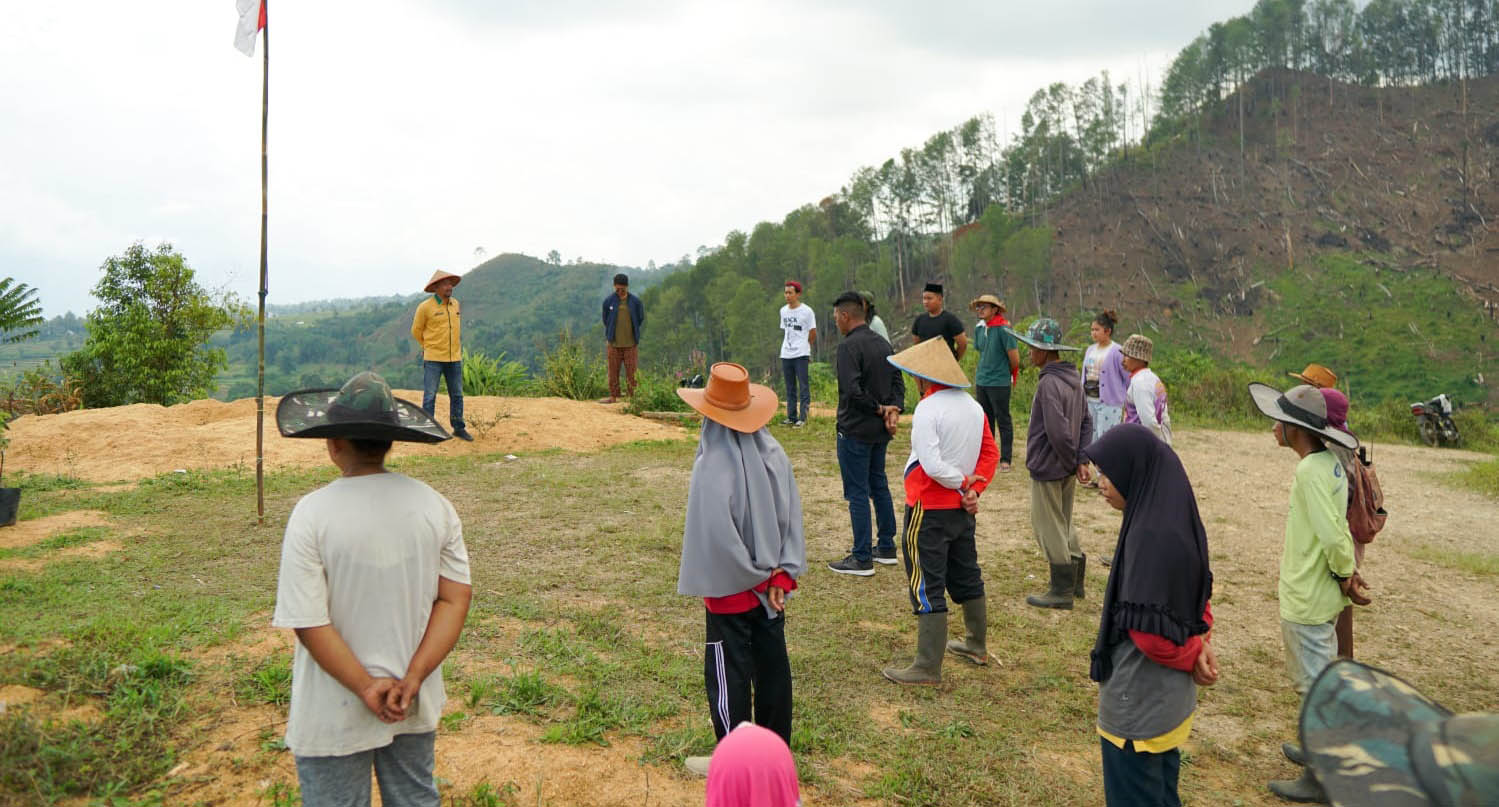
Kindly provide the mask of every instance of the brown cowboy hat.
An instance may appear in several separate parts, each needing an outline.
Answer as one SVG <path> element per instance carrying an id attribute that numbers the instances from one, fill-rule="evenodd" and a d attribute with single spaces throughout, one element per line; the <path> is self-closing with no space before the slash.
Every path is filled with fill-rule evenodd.
<path id="1" fill-rule="evenodd" d="M 969 380 L 944 340 L 939 337 L 925 340 L 896 354 L 887 357 L 887 361 L 898 369 L 917 377 L 949 387 L 964 388 L 971 386 Z"/>
<path id="2" fill-rule="evenodd" d="M 1002 313 L 1007 312 L 1007 308 L 1003 302 L 993 294 L 984 294 L 974 299 L 970 303 L 970 309 L 974 311 L 980 303 L 987 303 L 996 307 Z"/>
<path id="3" fill-rule="evenodd" d="M 434 293 L 434 286 L 439 282 L 452 277 L 455 281 L 455 287 L 463 279 L 458 275 L 441 270 L 436 270 L 423 290 L 428 293 Z"/>
<path id="4" fill-rule="evenodd" d="M 756 432 L 770 421 L 779 407 L 779 401 L 774 391 L 765 386 L 750 383 L 748 370 L 740 364 L 720 362 L 711 367 L 707 384 L 702 389 L 678 388 L 676 394 L 690 406 L 705 417 L 733 430 L 745 433 Z"/>
<path id="5" fill-rule="evenodd" d="M 1301 373 L 1289 372 L 1288 375 L 1318 388 L 1335 388 L 1338 378 L 1336 374 L 1325 366 L 1315 363 L 1309 363 Z"/>

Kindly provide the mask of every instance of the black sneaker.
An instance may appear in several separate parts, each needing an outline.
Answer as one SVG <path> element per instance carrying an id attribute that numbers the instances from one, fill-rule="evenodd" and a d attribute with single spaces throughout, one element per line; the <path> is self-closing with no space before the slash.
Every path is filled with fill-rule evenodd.
<path id="1" fill-rule="evenodd" d="M 873 562 L 885 565 L 894 565 L 898 563 L 897 553 L 893 548 L 884 550 L 876 548 L 873 554 Z"/>
<path id="2" fill-rule="evenodd" d="M 474 442 L 474 437 L 465 429 L 460 428 L 453 431 L 453 436 L 468 442 Z"/>
<path id="3" fill-rule="evenodd" d="M 859 561 L 851 554 L 841 560 L 829 563 L 828 568 L 836 573 L 858 576 L 871 576 L 875 575 L 873 561 Z"/>

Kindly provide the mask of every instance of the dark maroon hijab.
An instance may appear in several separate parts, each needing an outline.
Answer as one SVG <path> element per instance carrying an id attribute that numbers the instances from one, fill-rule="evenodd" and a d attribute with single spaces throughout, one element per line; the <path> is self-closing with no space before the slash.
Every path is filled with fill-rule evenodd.
<path id="1" fill-rule="evenodd" d="M 1091 655 L 1090 678 L 1101 683 L 1112 674 L 1112 649 L 1120 634 L 1133 630 L 1161 636 L 1180 646 L 1209 628 L 1202 615 L 1213 589 L 1206 536 L 1189 478 L 1175 452 L 1146 428 L 1138 424 L 1118 425 L 1087 447 L 1086 454 L 1126 500 L 1116 551 L 1105 592 L 1099 633 Z"/>
<path id="2" fill-rule="evenodd" d="M 1321 388 L 1320 391 L 1326 403 L 1328 425 L 1355 436 L 1346 423 L 1349 408 L 1349 402 L 1346 396 L 1339 390 L 1328 388 Z"/>

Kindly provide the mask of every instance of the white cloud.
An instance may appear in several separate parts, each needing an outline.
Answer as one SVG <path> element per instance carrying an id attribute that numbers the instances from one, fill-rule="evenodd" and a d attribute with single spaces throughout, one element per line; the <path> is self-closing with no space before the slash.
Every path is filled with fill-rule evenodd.
<path id="1" fill-rule="evenodd" d="M 486 2 L 449 0 L 436 4 L 375 0 L 354 14 L 338 3 L 279 4 L 272 8 L 271 142 L 271 301 L 400 292 L 418 287 L 434 267 L 466 268 L 476 247 L 634 264 L 670 260 L 836 191 L 859 165 L 875 163 L 985 110 L 1013 125 L 1031 92 L 1055 80 L 1077 82 L 1107 67 L 1117 81 L 1159 68 L 1206 23 L 1246 10 L 1249 2 L 1103 4 L 1082 0 L 1044 5 L 811 2 L 714 3 Z M 170 0 L 134 5 L 84 0 L 10 7 L 0 39 L 0 206 L 0 271 L 38 287 L 48 314 L 84 310 L 100 263 L 138 238 L 172 240 L 212 287 L 227 283 L 247 297 L 255 293 L 259 219 L 260 59 L 246 59 L 231 47 L 234 12 L 230 0 Z"/>

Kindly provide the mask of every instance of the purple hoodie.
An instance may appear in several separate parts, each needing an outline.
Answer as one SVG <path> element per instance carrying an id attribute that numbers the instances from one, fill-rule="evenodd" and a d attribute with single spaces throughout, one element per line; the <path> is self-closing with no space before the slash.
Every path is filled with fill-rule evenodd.
<path id="1" fill-rule="evenodd" d="M 1099 399 L 1103 404 L 1111 406 L 1123 406 L 1126 401 L 1130 375 L 1125 369 L 1122 362 L 1122 354 L 1119 343 L 1112 341 L 1099 361 Z M 1090 345 L 1088 349 L 1094 349 L 1097 345 Z M 1082 370 L 1080 365 L 1079 374 L 1081 379 Z"/>

